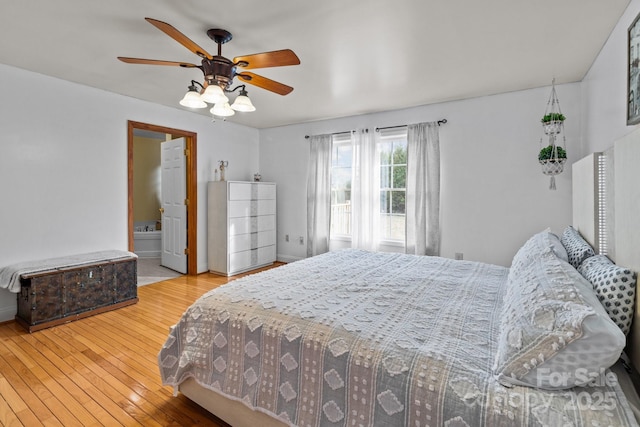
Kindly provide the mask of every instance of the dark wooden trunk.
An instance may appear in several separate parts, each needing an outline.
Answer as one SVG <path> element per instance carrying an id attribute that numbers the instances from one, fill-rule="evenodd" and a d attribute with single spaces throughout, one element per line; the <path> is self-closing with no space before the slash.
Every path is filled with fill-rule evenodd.
<path id="1" fill-rule="evenodd" d="M 115 261 L 97 262 L 76 267 L 49 270 L 21 276 L 21 291 L 18 296 L 16 321 L 30 332 L 132 304 L 137 303 L 137 258 L 126 258 Z"/>

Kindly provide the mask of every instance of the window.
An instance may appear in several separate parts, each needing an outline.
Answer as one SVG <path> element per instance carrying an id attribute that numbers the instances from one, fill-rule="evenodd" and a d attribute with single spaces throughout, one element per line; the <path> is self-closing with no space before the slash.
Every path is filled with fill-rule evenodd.
<path id="1" fill-rule="evenodd" d="M 350 139 L 344 137 L 334 136 L 332 150 L 331 185 L 331 209 L 330 232 L 330 237 L 346 237 L 351 235 L 351 193 L 352 171 L 352 148 Z"/>
<path id="2" fill-rule="evenodd" d="M 376 205 L 371 206 L 371 210 L 379 213 L 379 237 L 381 241 L 393 244 L 404 244 L 405 236 L 407 145 L 406 131 L 396 131 L 380 134 L 377 143 L 377 154 L 374 167 L 378 167 L 380 171 L 379 190 L 379 198 L 374 198 L 370 202 Z M 352 218 L 352 207 L 351 202 L 353 173 L 355 165 L 353 163 L 353 148 L 350 136 L 336 135 L 333 139 L 331 177 L 331 206 L 330 235 L 332 239 L 347 240 L 352 236 L 352 221 L 358 221 L 358 218 Z"/>
<path id="3" fill-rule="evenodd" d="M 379 145 L 380 157 L 380 240 L 405 241 L 406 187 L 407 149 L 406 134 L 387 137 L 382 137 Z"/>

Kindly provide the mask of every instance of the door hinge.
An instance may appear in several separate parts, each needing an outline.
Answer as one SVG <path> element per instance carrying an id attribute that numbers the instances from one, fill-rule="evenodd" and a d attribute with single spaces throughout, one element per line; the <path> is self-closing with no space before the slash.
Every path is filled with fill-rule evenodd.
<path id="1" fill-rule="evenodd" d="M 184 151 L 184 156 L 189 156 L 189 149 L 185 148 Z"/>
<path id="2" fill-rule="evenodd" d="M 184 205 L 187 206 L 189 205 L 189 199 L 187 198 L 188 199 L 184 199 Z"/>
<path id="3" fill-rule="evenodd" d="M 184 249 L 184 254 L 187 255 L 189 255 L 189 249 L 187 248 Z"/>

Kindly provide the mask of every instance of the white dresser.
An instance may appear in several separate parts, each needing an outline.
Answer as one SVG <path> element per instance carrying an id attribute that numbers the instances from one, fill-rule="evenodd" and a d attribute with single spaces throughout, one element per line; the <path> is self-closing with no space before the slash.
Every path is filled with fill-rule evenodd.
<path id="1" fill-rule="evenodd" d="M 272 264 L 276 259 L 276 183 L 231 181 L 215 181 L 208 183 L 208 268 L 210 272 L 227 276 Z"/>

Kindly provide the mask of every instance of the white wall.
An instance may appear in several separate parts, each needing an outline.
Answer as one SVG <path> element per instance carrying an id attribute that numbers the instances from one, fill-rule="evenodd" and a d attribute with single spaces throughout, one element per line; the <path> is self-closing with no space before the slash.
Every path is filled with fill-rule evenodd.
<path id="1" fill-rule="evenodd" d="M 211 123 L 209 118 L 187 111 L 157 105 L 7 66 L 0 65 L 0 183 L 0 194 L 3 205 L 0 214 L 0 266 L 31 260 L 105 249 L 127 250 L 127 120 L 131 120 L 196 132 L 198 136 L 198 272 L 207 270 L 206 231 L 206 181 L 212 178 L 215 163 L 219 160 L 229 160 L 228 179 L 249 179 L 258 167 L 258 130 L 228 122 Z M 16 310 L 15 295 L 0 289 L 0 321 L 12 319 Z"/>
<path id="2" fill-rule="evenodd" d="M 448 123 L 440 127 L 442 171 L 442 256 L 453 258 L 456 252 L 462 252 L 465 259 L 487 262 L 508 266 L 515 252 L 530 235 L 547 227 L 559 233 L 571 222 L 571 178 L 570 165 L 557 178 L 557 191 L 549 191 L 549 178 L 542 175 L 537 159 L 542 135 L 540 120 L 544 113 L 551 87 L 536 89 L 388 112 L 260 130 L 260 171 L 264 180 L 277 182 L 278 186 L 278 258 L 285 261 L 306 257 L 306 246 L 298 243 L 297 236 L 306 236 L 306 179 L 309 148 L 305 135 L 345 131 L 357 128 L 374 128 L 447 118 Z M 579 84 L 557 86 L 562 111 L 568 118 L 565 124 L 569 160 L 568 165 L 579 158 L 580 144 L 581 91 Z M 296 237 L 285 243 L 285 234 Z"/>
<path id="3" fill-rule="evenodd" d="M 218 160 L 229 160 L 228 180 L 251 179 L 254 172 L 261 171 L 264 180 L 278 182 L 278 258 L 289 261 L 306 256 L 306 245 L 297 244 L 297 236 L 306 236 L 306 179 L 309 144 L 303 135 L 403 124 L 447 118 L 450 122 L 441 128 L 442 164 L 442 256 L 451 257 L 459 251 L 468 259 L 508 265 L 515 250 L 533 233 L 548 226 L 558 233 L 571 219 L 570 166 L 558 178 L 558 191 L 548 191 L 548 178 L 542 175 L 536 160 L 541 134 L 539 122 L 549 95 L 549 87 L 403 110 L 268 129 L 260 131 L 228 122 L 211 123 L 208 118 L 182 110 L 160 106 L 2 65 L 0 65 L 0 195 L 5 206 L 0 211 L 0 266 L 35 259 L 110 248 L 127 249 L 127 190 L 126 139 L 127 119 L 198 132 L 198 272 L 206 271 L 206 185 Z M 636 127 L 626 127 L 626 30 L 640 10 L 640 0 L 633 0 L 582 83 L 558 86 L 558 96 L 565 116 L 569 164 L 592 151 L 603 150 Z M 0 321 L 11 319 L 15 313 L 15 295 L 0 289 Z M 285 233 L 292 237 L 289 243 L 284 242 Z"/>
<path id="4" fill-rule="evenodd" d="M 632 0 L 589 71 L 582 82 L 583 98 L 583 125 L 584 155 L 592 152 L 603 151 L 612 146 L 614 141 L 636 129 L 638 126 L 626 126 L 627 108 L 627 61 L 628 28 L 640 12 L 640 0 Z"/>

